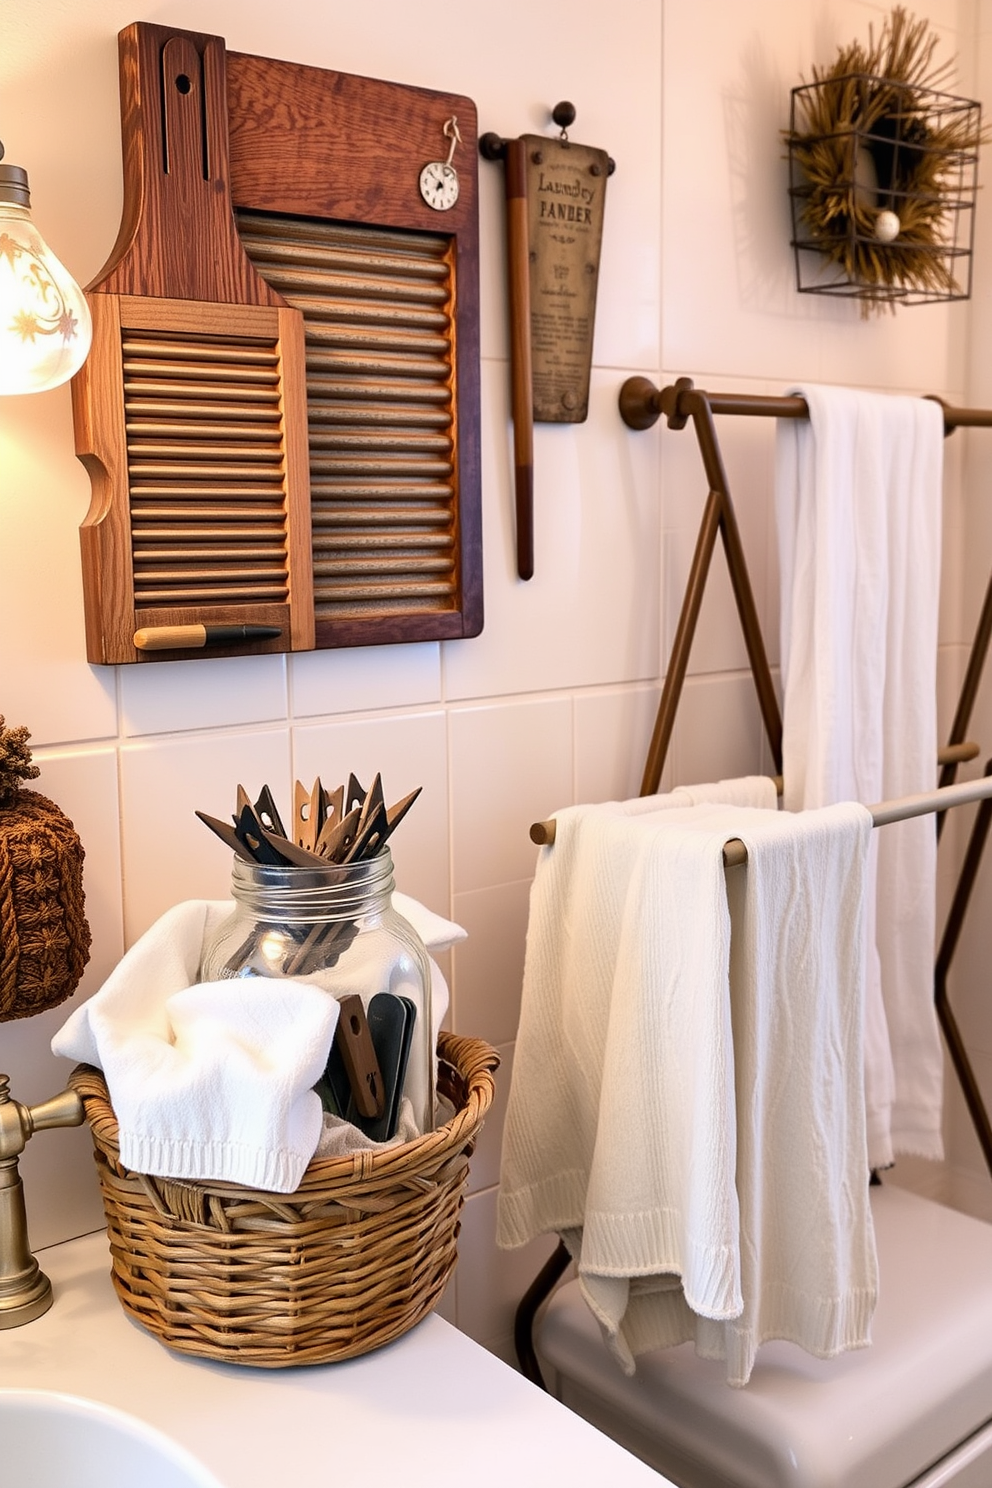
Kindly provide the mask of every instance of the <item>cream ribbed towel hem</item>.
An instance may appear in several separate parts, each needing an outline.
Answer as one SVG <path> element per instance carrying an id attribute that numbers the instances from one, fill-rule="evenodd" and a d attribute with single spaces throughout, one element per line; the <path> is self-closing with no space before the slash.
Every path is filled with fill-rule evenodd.
<path id="1" fill-rule="evenodd" d="M 701 1319 L 689 1309 L 681 1292 L 671 1287 L 641 1294 L 631 1282 L 628 1307 L 618 1331 L 611 1332 L 605 1313 L 597 1313 L 611 1351 L 626 1374 L 634 1374 L 638 1355 L 692 1341 L 700 1357 L 726 1362 L 727 1383 L 739 1389 L 748 1383 L 760 1345 L 771 1340 L 790 1341 L 815 1357 L 826 1359 L 871 1345 L 871 1322 L 878 1295 L 874 1286 L 853 1289 L 842 1296 L 816 1297 L 775 1284 L 767 1288 L 763 1301 L 763 1321 L 760 1329 L 732 1320 L 724 1322 Z"/>
<path id="2" fill-rule="evenodd" d="M 222 1173 L 224 1180 L 271 1192 L 286 1193 L 296 1189 L 307 1163 L 311 1140 L 315 1149 L 320 1132 L 321 1112 L 319 1103 L 301 1133 L 301 1148 L 270 1149 L 229 1140 L 166 1139 L 125 1131 L 120 1142 L 121 1163 L 134 1172 L 162 1176 L 180 1176 L 192 1180 L 212 1180 Z"/>

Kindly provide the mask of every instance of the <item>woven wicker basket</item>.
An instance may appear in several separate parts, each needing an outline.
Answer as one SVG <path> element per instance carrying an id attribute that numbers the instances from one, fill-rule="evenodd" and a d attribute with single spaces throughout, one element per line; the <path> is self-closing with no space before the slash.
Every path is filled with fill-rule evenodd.
<path id="1" fill-rule="evenodd" d="M 101 1072 L 79 1065 L 69 1080 L 82 1097 L 92 1132 L 111 1246 L 113 1283 L 125 1311 L 173 1350 L 233 1363 L 272 1367 L 341 1360 L 373 1350 L 406 1332 L 436 1305 L 455 1264 L 459 1216 L 471 1152 L 492 1098 L 498 1055 L 484 1042 L 442 1033 L 439 1045 L 439 1088 L 456 1108 L 451 1122 L 416 1140 L 382 1151 L 311 1161 L 297 1190 L 283 1196 L 225 1183 L 169 1180 L 132 1173 L 120 1165 L 117 1124 Z"/>

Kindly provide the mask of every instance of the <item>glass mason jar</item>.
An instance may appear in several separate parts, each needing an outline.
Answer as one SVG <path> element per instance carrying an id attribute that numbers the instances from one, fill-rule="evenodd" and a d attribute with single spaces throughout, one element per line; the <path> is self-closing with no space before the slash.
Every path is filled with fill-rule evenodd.
<path id="1" fill-rule="evenodd" d="M 338 998 L 357 993 L 367 1011 L 375 994 L 386 991 L 412 1003 L 415 1016 L 402 1094 L 410 1100 L 419 1131 L 426 1132 L 434 1126 L 436 1068 L 432 1034 L 431 975 L 427 951 L 413 927 L 392 907 L 393 863 L 387 846 L 374 857 L 352 863 L 309 867 L 264 865 L 234 856 L 232 879 L 233 910 L 205 940 L 200 962 L 200 981 L 247 977 L 302 977 Z"/>

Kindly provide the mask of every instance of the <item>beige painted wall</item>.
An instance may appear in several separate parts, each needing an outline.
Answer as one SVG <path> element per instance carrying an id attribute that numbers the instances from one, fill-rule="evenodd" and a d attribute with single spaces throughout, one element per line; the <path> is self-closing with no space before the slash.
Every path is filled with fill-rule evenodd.
<path id="1" fill-rule="evenodd" d="M 584 426 L 537 428 L 537 574 L 528 586 L 514 579 L 500 171 L 481 164 L 483 419 L 486 628 L 476 641 L 103 670 L 84 661 L 77 528 L 88 506 L 88 480 L 73 454 L 68 390 L 0 404 L 0 712 L 31 729 L 43 787 L 73 817 L 85 842 L 94 956 L 79 997 L 93 993 L 123 949 L 178 898 L 226 893 L 229 859 L 192 816 L 195 807 L 223 816 L 235 781 L 287 791 L 291 781 L 381 770 L 392 797 L 422 783 L 425 795 L 395 840 L 400 887 L 464 923 L 471 935 L 450 966 L 455 1028 L 493 1040 L 511 1069 L 533 851 L 528 823 L 569 802 L 635 793 L 704 494 L 690 435 L 627 432 L 616 414 L 616 392 L 625 375 L 693 376 L 701 386 L 780 392 L 795 381 L 824 380 L 992 403 L 986 300 L 992 255 L 981 216 L 975 300 L 861 321 L 854 306 L 795 294 L 781 140 L 791 86 L 889 8 L 852 0 L 506 0 L 497 13 L 475 1 L 379 0 L 372 6 L 302 0 L 161 0 L 136 13 L 130 0 L 0 0 L 1 128 L 9 160 L 29 168 L 37 223 L 80 281 L 97 274 L 117 234 L 121 199 L 116 32 L 134 18 L 215 33 L 235 49 L 467 93 L 477 101 L 481 128 L 512 134 L 546 128 L 550 105 L 567 96 L 579 109 L 573 137 L 608 148 L 618 165 L 609 187 L 590 419 Z M 768 768 L 729 588 L 717 565 L 672 750 L 668 779 L 689 781 Z M 979 479 L 986 446 L 979 434 L 949 444 L 941 647 L 942 707 L 946 721 L 992 553 L 992 516 Z M 500 1138 L 493 1119 L 475 1163 L 457 1277 L 443 1310 L 476 1338 L 506 1354 L 513 1306 L 541 1257 L 497 1254 L 492 1239 Z M 31 1144 L 23 1164 L 35 1244 L 51 1243 L 101 1223 L 85 1133 L 46 1133 Z M 777 573 L 770 499 L 772 428 L 762 420 L 722 427 L 762 622 L 777 656 Z M 0 1028 L 0 1061 L 20 1098 L 34 1101 L 58 1089 L 66 1070 L 47 1050 L 64 1011 Z M 992 95 L 989 0 L 933 0 L 926 13 L 963 65 L 961 89 Z M 981 1210 L 989 1184 L 952 1100 L 950 1164 L 912 1179 Z M 981 1011 L 979 975 L 961 980 L 980 1071 L 992 1089 L 992 1016 Z M 966 954 L 978 969 L 986 960 L 987 913 L 970 930 Z M 950 860 L 960 848 L 960 830 L 941 849 Z"/>

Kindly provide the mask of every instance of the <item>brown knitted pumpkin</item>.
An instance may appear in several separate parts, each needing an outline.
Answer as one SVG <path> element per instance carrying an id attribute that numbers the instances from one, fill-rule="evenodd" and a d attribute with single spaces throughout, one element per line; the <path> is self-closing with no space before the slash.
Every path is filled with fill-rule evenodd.
<path id="1" fill-rule="evenodd" d="M 26 728 L 6 730 L 0 714 L 0 1022 L 30 1016 L 62 1003 L 75 989 L 89 957 L 91 935 L 85 916 L 82 880 L 83 848 L 71 822 L 52 801 L 36 792 L 21 790 L 20 780 L 38 777 L 39 769 L 30 763 Z"/>

